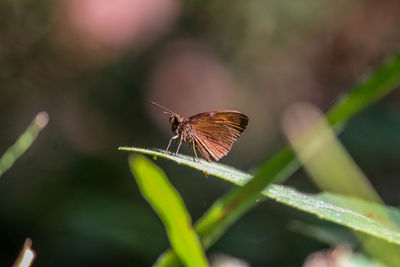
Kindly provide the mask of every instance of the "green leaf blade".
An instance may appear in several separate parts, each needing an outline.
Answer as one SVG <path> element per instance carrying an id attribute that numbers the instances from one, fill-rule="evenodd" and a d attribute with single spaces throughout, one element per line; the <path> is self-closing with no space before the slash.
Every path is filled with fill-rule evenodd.
<path id="1" fill-rule="evenodd" d="M 400 245 L 400 233 L 397 227 L 386 223 L 385 218 L 379 219 L 380 214 L 389 213 L 400 228 L 400 211 L 395 208 L 353 198 L 334 194 L 306 194 L 289 187 L 281 185 L 270 185 L 267 189 L 263 190 L 262 194 L 267 197 L 286 205 L 314 215 L 322 219 L 336 223 L 357 231 L 362 232 L 394 244 Z M 133 148 L 124 148 L 124 150 L 130 150 L 158 156 L 180 163 L 182 162 L 175 159 L 185 159 L 185 165 L 187 165 L 231 182 L 242 187 L 241 179 L 251 179 L 251 175 L 237 170 L 219 163 L 213 163 L 199 167 L 198 163 L 185 156 L 179 155 L 177 156 L 147 149 Z M 212 165 L 217 164 L 218 168 L 222 168 L 226 171 L 224 173 L 212 172 Z M 351 205 L 345 205 L 345 203 L 351 203 Z M 359 205 L 359 209 L 355 208 Z M 375 216 L 370 214 L 377 214 Z"/>
<path id="2" fill-rule="evenodd" d="M 389 93 L 399 85 L 400 77 L 400 53 L 398 52 L 388 58 L 382 66 L 352 89 L 348 94 L 343 95 L 327 113 L 328 120 L 333 127 L 341 126 L 359 112 Z"/>
<path id="3" fill-rule="evenodd" d="M 0 159 L 0 177 L 9 169 L 10 169 L 17 159 L 21 157 L 29 148 L 37 137 L 43 128 L 47 125 L 49 120 L 49 116 L 47 112 L 43 111 L 38 113 L 25 131 L 18 139 L 4 154 Z"/>
<path id="4" fill-rule="evenodd" d="M 177 255 L 186 266 L 208 266 L 207 260 L 196 233 L 191 224 L 191 219 L 182 199 L 179 194 L 168 180 L 164 173 L 154 164 L 143 156 L 134 156 L 129 159 L 131 171 L 134 176 L 143 195 L 159 216 L 165 227 L 172 246 Z"/>
<path id="5" fill-rule="evenodd" d="M 331 193 L 315 194 L 316 195 L 303 193 L 289 187 L 274 185 L 263 191 L 263 194 L 279 202 L 317 216 L 322 219 L 336 223 L 357 231 L 362 232 L 394 244 L 400 245 L 400 233 L 397 227 L 392 224 L 385 218 L 380 218 L 380 214 L 390 214 L 390 218 L 400 218 L 400 211 L 395 208 L 351 197 Z M 400 226 L 400 222 L 396 224 Z"/>

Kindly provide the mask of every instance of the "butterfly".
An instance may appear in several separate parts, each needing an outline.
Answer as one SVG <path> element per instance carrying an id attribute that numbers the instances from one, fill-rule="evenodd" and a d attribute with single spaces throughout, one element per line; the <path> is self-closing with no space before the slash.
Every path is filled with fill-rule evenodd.
<path id="1" fill-rule="evenodd" d="M 198 154 L 210 163 L 213 159 L 217 161 L 226 155 L 230 150 L 234 142 L 242 135 L 248 124 L 248 117 L 244 114 L 240 112 L 232 110 L 222 110 L 206 112 L 197 114 L 190 117 L 186 118 L 152 101 L 152 104 L 164 110 L 163 114 L 169 114 L 170 116 L 169 121 L 172 127 L 172 131 L 175 135 L 171 138 L 166 149 L 166 153 L 174 139 L 179 141 L 177 149 L 175 154 L 177 154 L 183 141 L 190 144 L 197 160 L 198 160 Z"/>

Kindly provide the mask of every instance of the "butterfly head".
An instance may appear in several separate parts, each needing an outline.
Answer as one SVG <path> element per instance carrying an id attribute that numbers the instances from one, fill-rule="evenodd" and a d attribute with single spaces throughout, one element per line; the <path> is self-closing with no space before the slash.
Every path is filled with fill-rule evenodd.
<path id="1" fill-rule="evenodd" d="M 154 102 L 152 102 L 152 104 L 159 107 L 164 110 L 163 114 L 169 114 L 170 116 L 169 122 L 170 122 L 172 129 L 173 133 L 178 134 L 180 134 L 179 133 L 178 129 L 180 124 L 184 121 L 184 118 L 180 115 L 158 104 Z"/>
<path id="2" fill-rule="evenodd" d="M 183 122 L 183 117 L 177 114 L 171 114 L 170 119 L 169 119 L 172 129 L 173 133 L 178 134 L 178 129 L 179 125 Z"/>

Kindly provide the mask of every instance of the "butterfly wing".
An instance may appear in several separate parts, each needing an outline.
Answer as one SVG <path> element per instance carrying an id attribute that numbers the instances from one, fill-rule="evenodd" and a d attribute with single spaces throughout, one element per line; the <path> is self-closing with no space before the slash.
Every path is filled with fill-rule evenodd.
<path id="1" fill-rule="evenodd" d="M 240 112 L 231 110 L 223 110 L 219 111 L 214 111 L 202 113 L 193 116 L 187 119 L 192 128 L 192 132 L 196 150 L 198 151 L 203 158 L 210 162 L 211 160 L 210 156 L 217 161 L 229 152 L 234 142 L 240 137 L 247 126 L 248 122 L 248 117 Z"/>

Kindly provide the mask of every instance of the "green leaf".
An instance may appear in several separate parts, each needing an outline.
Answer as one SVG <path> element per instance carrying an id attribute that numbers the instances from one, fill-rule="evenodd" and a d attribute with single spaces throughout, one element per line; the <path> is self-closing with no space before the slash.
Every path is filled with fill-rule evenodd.
<path id="1" fill-rule="evenodd" d="M 327 113 L 327 117 L 331 125 L 341 127 L 356 114 L 381 98 L 393 90 L 399 85 L 400 77 L 400 53 L 398 52 L 386 60 L 386 61 L 383 65 L 370 75 L 368 76 L 356 86 L 347 94 L 343 95 Z"/>
<path id="2" fill-rule="evenodd" d="M 25 153 L 27 149 L 31 146 L 33 142 L 37 137 L 41 130 L 47 125 L 48 121 L 48 114 L 45 112 L 39 112 L 34 119 L 25 131 L 18 139 L 15 144 L 10 147 L 4 154 L 0 159 L 0 177 L 10 168 L 11 168 L 15 161 Z"/>
<path id="3" fill-rule="evenodd" d="M 246 173 L 229 166 L 220 163 L 214 162 L 211 163 L 204 160 L 196 161 L 191 157 L 185 155 L 179 154 L 176 155 L 171 153 L 156 149 L 150 149 L 131 147 L 120 147 L 119 150 L 133 152 L 137 152 L 150 155 L 154 158 L 160 157 L 172 160 L 179 164 L 182 164 L 204 172 L 210 175 L 213 175 L 220 178 L 225 179 L 228 181 L 234 181 L 234 183 L 239 185 L 243 185 L 252 178 L 252 175 Z"/>
<path id="4" fill-rule="evenodd" d="M 158 213 L 166 229 L 171 245 L 179 258 L 187 266 L 208 266 L 207 260 L 199 240 L 196 233 L 192 227 L 190 216 L 179 194 L 168 180 L 165 174 L 154 164 L 143 156 L 129 157 L 129 162 L 131 171 L 134 176 L 143 195 L 152 206 L 154 210 Z"/>
<path id="5" fill-rule="evenodd" d="M 315 215 L 322 219 L 337 223 L 347 227 L 376 237 L 387 241 L 394 244 L 400 245 L 400 233 L 398 229 L 400 225 L 400 220 L 397 220 L 397 227 L 382 214 L 388 214 L 393 218 L 400 218 L 400 211 L 394 208 L 381 205 L 376 203 L 341 195 L 327 193 L 319 194 L 306 194 L 284 186 L 272 186 L 264 191 L 263 194 L 277 201 L 298 209 Z"/>
<path id="6" fill-rule="evenodd" d="M 261 193 L 262 194 L 279 202 L 317 216 L 322 219 L 333 222 L 387 241 L 394 244 L 400 245 L 400 233 L 397 227 L 400 227 L 400 211 L 392 207 L 388 207 L 375 203 L 345 196 L 326 193 L 320 194 L 306 194 L 289 187 L 281 185 L 271 185 Z M 180 155 L 176 156 L 168 153 L 147 149 L 121 147 L 120 150 L 139 152 L 172 160 L 180 164 L 184 164 L 233 183 L 237 185 L 242 186 L 247 180 L 251 179 L 251 175 L 237 170 L 231 167 L 218 163 L 209 163 L 205 161 L 196 162 L 188 156 Z M 391 224 L 383 214 L 389 214 L 392 221 L 398 225 Z"/>
<path id="7" fill-rule="evenodd" d="M 283 127 L 288 139 L 307 172 L 313 180 L 322 190 L 337 194 L 341 194 L 370 201 L 366 206 L 371 207 L 373 202 L 381 205 L 376 207 L 383 207 L 383 202 L 363 173 L 336 137 L 334 133 L 319 110 L 310 104 L 301 103 L 292 106 L 286 113 L 283 120 Z M 362 234 L 356 233 L 356 235 L 361 242 L 363 247 L 369 255 L 379 259 L 391 266 L 400 266 L 400 248 L 384 242 L 373 237 Z M 388 213 L 384 207 L 379 210 L 379 216 L 370 210 L 363 210 L 362 214 L 373 217 L 377 221 L 386 223 L 395 233 L 398 231 L 397 226 L 393 224 Z M 363 207 L 362 203 L 356 203 L 355 207 L 359 208 Z M 344 217 L 342 218 L 351 222 L 351 218 Z M 355 225 L 357 226 L 361 223 L 356 220 Z M 380 228 L 374 231 L 379 231 L 381 226 L 377 225 Z M 393 232 L 389 234 L 393 237 Z"/>
<path id="8" fill-rule="evenodd" d="M 316 240 L 329 246 L 329 247 L 333 247 L 344 243 L 350 245 L 352 248 L 361 246 L 359 240 L 353 235 L 349 233 L 349 229 L 335 225 L 327 224 L 323 222 L 315 223 L 312 224 L 297 220 L 292 220 L 288 225 L 289 230 L 303 235 Z"/>

